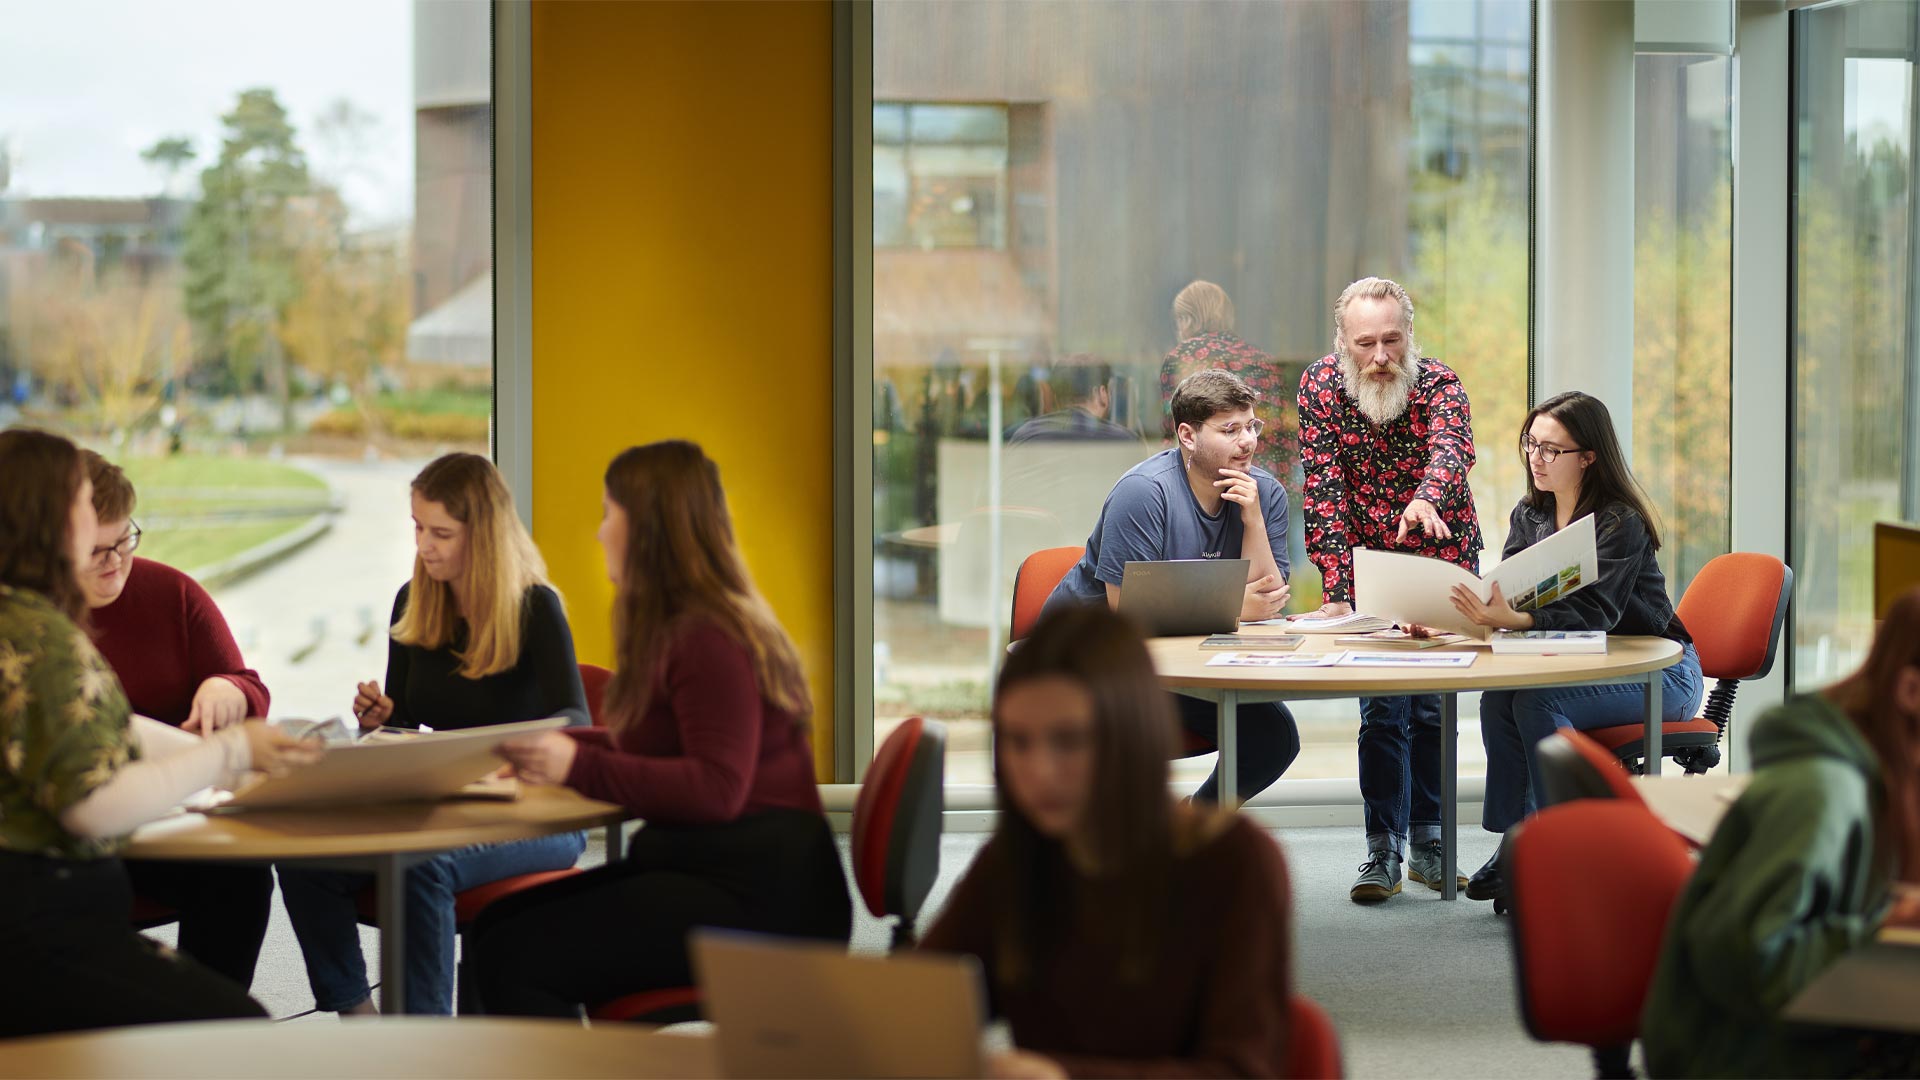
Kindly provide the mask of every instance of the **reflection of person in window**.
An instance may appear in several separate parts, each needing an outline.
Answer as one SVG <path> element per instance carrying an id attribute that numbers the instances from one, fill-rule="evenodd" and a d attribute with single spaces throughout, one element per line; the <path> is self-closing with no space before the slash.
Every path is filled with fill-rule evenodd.
<path id="1" fill-rule="evenodd" d="M 1171 406 L 1174 389 L 1190 374 L 1211 368 L 1225 369 L 1240 377 L 1258 396 L 1255 412 L 1266 432 L 1252 462 L 1285 484 L 1291 474 L 1292 437 L 1282 408 L 1288 392 L 1275 359 L 1235 335 L 1236 313 L 1232 300 L 1221 286 L 1205 281 L 1193 281 L 1176 296 L 1173 309 L 1178 344 L 1164 359 L 1159 380 L 1163 417 L 1163 446 L 1172 447 L 1176 442 Z"/>
<path id="2" fill-rule="evenodd" d="M 1246 816 L 1170 801 L 1167 766 L 1175 741 L 1169 697 L 1158 687 L 1147 650 L 1128 621 L 1097 607 L 1050 612 L 1005 663 L 992 705 L 998 825 L 922 942 L 922 950 L 974 956 L 985 972 L 995 1013 L 1007 1020 L 1017 1049 L 998 1055 L 986 1072 L 1000 1077 L 1285 1075 L 1288 1060 L 1291 896 L 1280 848 Z"/>
<path id="3" fill-rule="evenodd" d="M 1112 367 L 1090 354 L 1081 353 L 1069 356 L 1055 365 L 1048 374 L 1047 383 L 1054 405 L 1065 405 L 1013 427 L 1006 434 L 1006 443 L 1015 444 L 1035 441 L 1094 440 L 1139 441 L 1135 433 L 1109 420 L 1112 403 Z"/>
<path id="4" fill-rule="evenodd" d="M 1482 539 L 1466 477 L 1475 460 L 1469 402 L 1458 375 L 1437 360 L 1421 357 L 1413 336 L 1413 304 L 1400 284 L 1371 276 L 1348 285 L 1334 305 L 1335 352 L 1312 363 L 1302 377 L 1298 395 L 1306 550 L 1324 578 L 1322 617 L 1352 612 L 1352 548 L 1394 550 L 1440 559 L 1477 572 Z M 1407 877 L 1436 890 L 1444 888 L 1440 832 L 1441 698 L 1437 695 L 1360 698 L 1359 769 L 1368 855 L 1349 897 L 1360 903 L 1382 902 L 1400 891 L 1403 861 Z"/>

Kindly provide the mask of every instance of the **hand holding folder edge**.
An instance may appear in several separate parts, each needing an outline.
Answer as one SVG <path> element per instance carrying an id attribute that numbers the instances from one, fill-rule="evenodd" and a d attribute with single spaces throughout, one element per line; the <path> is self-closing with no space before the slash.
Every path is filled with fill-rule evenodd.
<path id="1" fill-rule="evenodd" d="M 1491 640 L 1491 630 L 1465 619 L 1448 598 L 1453 586 L 1464 585 L 1485 603 L 1496 583 L 1513 609 L 1528 612 L 1592 584 L 1599 571 L 1593 518 L 1586 516 L 1479 575 L 1441 560 L 1415 555 L 1358 548 L 1353 550 L 1356 610 L 1406 626 L 1412 624 L 1463 634 L 1477 641 Z"/>

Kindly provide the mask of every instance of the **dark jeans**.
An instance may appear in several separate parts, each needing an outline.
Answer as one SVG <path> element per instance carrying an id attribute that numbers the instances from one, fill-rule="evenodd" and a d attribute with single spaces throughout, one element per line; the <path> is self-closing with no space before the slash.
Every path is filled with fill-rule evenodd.
<path id="1" fill-rule="evenodd" d="M 1409 835 L 1416 844 L 1440 839 L 1442 812 L 1440 792 L 1442 704 L 1440 695 L 1360 698 L 1361 725 L 1357 736 L 1359 783 L 1364 805 L 1363 817 L 1369 851 L 1391 850 L 1404 856 Z"/>
<path id="2" fill-rule="evenodd" d="M 1538 770 L 1534 750 L 1538 742 L 1563 727 L 1578 730 L 1643 723 L 1645 692 L 1640 684 L 1579 686 L 1517 691 L 1486 692 L 1481 701 L 1481 730 L 1489 761 L 1482 824 L 1487 831 L 1502 833 L 1537 808 L 1535 777 Z M 1703 677 L 1694 645 L 1685 644 L 1681 661 L 1662 671 L 1662 713 L 1664 722 L 1673 723 L 1695 718 L 1703 693 Z"/>
<path id="3" fill-rule="evenodd" d="M 135 894 L 179 912 L 178 949 L 245 989 L 250 987 L 269 920 L 274 881 L 271 867 L 133 860 L 124 863 Z"/>
<path id="4" fill-rule="evenodd" d="M 239 987 L 184 955 L 165 948 L 133 931 L 129 924 L 132 894 L 124 867 L 118 859 L 69 860 L 0 852 L 0 992 L 0 1037 L 161 1022 L 264 1017 L 266 1012 Z"/>
<path id="5" fill-rule="evenodd" d="M 1282 775 L 1300 752 L 1300 738 L 1295 720 L 1283 703 L 1240 704 L 1236 711 L 1236 790 L 1239 801 L 1245 801 L 1264 790 Z M 1218 706 L 1211 702 L 1174 694 L 1182 728 L 1218 743 Z M 1217 763 L 1214 771 L 1192 796 L 1197 802 L 1218 803 L 1219 769 Z"/>
<path id="6" fill-rule="evenodd" d="M 591 1008 L 635 992 L 694 985 L 687 945 L 689 932 L 702 926 L 844 941 L 851 935 L 852 911 L 846 876 L 826 818 L 815 811 L 775 810 L 714 826 L 647 826 L 634 836 L 625 860 L 506 897 L 486 907 L 466 934 L 461 1012 L 572 1017 L 580 1006 Z"/>

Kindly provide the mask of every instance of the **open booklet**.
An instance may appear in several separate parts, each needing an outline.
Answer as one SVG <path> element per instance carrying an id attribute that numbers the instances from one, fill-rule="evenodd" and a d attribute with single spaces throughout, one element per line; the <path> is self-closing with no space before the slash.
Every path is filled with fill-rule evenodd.
<path id="1" fill-rule="evenodd" d="M 1483 601 L 1489 599 L 1495 583 L 1514 610 L 1529 611 L 1569 595 L 1593 583 L 1598 573 L 1594 520 L 1589 514 L 1479 575 L 1442 560 L 1409 554 L 1359 548 L 1353 549 L 1355 609 L 1400 625 L 1415 624 L 1463 634 L 1477 641 L 1490 640 L 1492 628 L 1477 626 L 1455 610 L 1449 596 L 1455 585 L 1467 585 Z"/>

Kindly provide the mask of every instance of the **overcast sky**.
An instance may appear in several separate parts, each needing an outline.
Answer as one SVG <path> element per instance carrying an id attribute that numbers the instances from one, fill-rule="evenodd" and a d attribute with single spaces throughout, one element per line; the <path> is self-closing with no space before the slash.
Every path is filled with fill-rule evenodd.
<path id="1" fill-rule="evenodd" d="M 0 138 L 11 146 L 14 167 L 8 195 L 126 197 L 158 194 L 163 173 L 139 159 L 140 151 L 172 133 L 190 136 L 200 157 L 183 172 L 181 184 L 192 193 L 199 171 L 219 152 L 219 115 L 230 110 L 243 89 L 270 86 L 289 113 L 312 169 L 340 184 L 360 226 L 410 221 L 413 197 L 412 3 L 402 0 L 0 0 Z M 326 106 L 342 97 L 377 119 L 357 163 L 327 152 L 314 134 L 314 120 Z"/>

